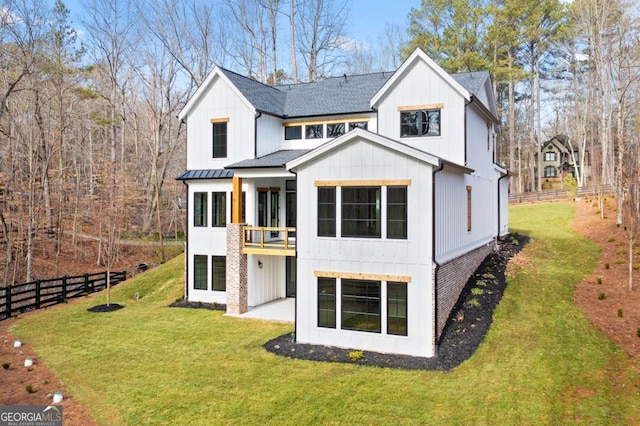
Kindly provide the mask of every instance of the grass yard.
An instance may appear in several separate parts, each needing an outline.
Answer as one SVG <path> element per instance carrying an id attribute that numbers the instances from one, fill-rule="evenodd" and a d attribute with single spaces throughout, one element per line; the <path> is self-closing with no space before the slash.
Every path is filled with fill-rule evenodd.
<path id="1" fill-rule="evenodd" d="M 261 344 L 292 329 L 291 325 L 228 318 L 215 311 L 165 307 L 182 294 L 184 260 L 182 256 L 113 289 L 112 301 L 127 306 L 117 312 L 96 314 L 87 312 L 87 308 L 104 302 L 104 295 L 28 316 L 16 322 L 12 331 L 31 344 L 79 402 L 86 406 L 100 425 L 184 424 L 203 425 L 223 423 L 246 424 L 505 424 L 639 424 L 640 408 L 638 361 L 628 358 L 591 325 L 573 301 L 575 285 L 596 266 L 599 251 L 597 246 L 567 229 L 574 211 L 567 205 L 555 203 L 513 207 L 510 211 L 511 231 L 530 235 L 531 241 L 511 267 L 508 287 L 495 313 L 493 326 L 475 356 L 451 372 L 410 371 L 285 359 L 264 351 Z M 142 297 L 136 301 L 132 296 L 137 291 Z"/>

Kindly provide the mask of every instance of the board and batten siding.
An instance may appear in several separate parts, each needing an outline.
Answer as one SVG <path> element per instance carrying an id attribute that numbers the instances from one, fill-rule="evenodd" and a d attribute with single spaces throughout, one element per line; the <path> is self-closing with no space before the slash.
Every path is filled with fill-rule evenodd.
<path id="1" fill-rule="evenodd" d="M 321 157 L 301 166 L 296 170 L 298 186 L 298 214 L 309 226 L 298 226 L 297 269 L 297 297 L 296 340 L 305 343 L 321 344 L 358 349 L 429 357 L 434 355 L 433 328 L 434 321 L 431 245 L 432 221 L 432 166 L 409 156 L 365 140 L 359 139 L 340 146 Z M 335 180 L 345 187 L 351 181 L 409 180 L 407 199 L 408 238 L 404 240 L 387 239 L 383 219 L 381 238 L 340 238 L 340 226 L 337 220 L 337 237 L 317 237 L 317 183 Z M 340 330 L 340 279 L 337 284 L 336 310 L 338 327 L 334 329 L 317 327 L 317 276 L 318 271 L 338 274 L 355 274 L 410 277 L 407 286 L 408 336 L 395 336 L 386 333 L 386 286 L 383 280 L 381 287 L 381 333 Z M 337 191 L 336 210 L 340 213 L 340 191 Z M 386 190 L 381 191 L 383 209 L 386 202 Z"/>
<path id="2" fill-rule="evenodd" d="M 227 164 L 254 157 L 254 137 L 255 118 L 251 108 L 247 105 L 233 88 L 227 84 L 225 80 L 217 76 L 209 88 L 192 108 L 187 118 L 187 169 L 191 170 L 208 169 L 223 169 Z M 212 158 L 212 128 L 211 119 L 222 119 L 228 117 L 227 128 L 227 158 Z"/>
<path id="3" fill-rule="evenodd" d="M 226 200 L 227 208 L 226 212 L 227 222 L 230 222 L 231 208 L 230 200 L 232 189 L 232 184 L 230 179 L 214 180 L 190 181 L 188 188 L 189 206 L 187 219 L 189 240 L 186 260 L 188 273 L 187 282 L 190 301 L 199 301 L 207 303 L 226 303 L 226 292 L 212 291 L 211 272 L 211 256 L 226 256 L 227 252 L 226 240 L 227 236 L 227 227 L 212 227 L 212 192 L 226 192 Z M 193 276 L 194 266 L 194 255 L 206 255 L 208 259 L 208 265 L 209 269 L 207 290 L 194 290 Z M 208 193 L 207 227 L 195 227 L 193 218 L 194 204 L 194 195 L 197 191 Z"/>
<path id="4" fill-rule="evenodd" d="M 285 256 L 273 256 L 253 255 L 249 254 L 247 258 L 248 284 L 248 306 L 252 307 L 278 299 L 284 298 L 286 294 L 285 267 Z M 262 264 L 258 268 L 258 262 Z"/>
<path id="5" fill-rule="evenodd" d="M 430 67 L 422 60 L 415 61 L 403 76 L 396 82 L 393 88 L 380 101 L 378 105 L 378 133 L 439 157 L 458 164 L 464 164 L 465 98 L 446 82 Z M 441 136 L 436 136 L 405 138 L 400 138 L 400 112 L 398 108 L 413 106 L 433 105 L 442 103 L 441 116 Z"/>

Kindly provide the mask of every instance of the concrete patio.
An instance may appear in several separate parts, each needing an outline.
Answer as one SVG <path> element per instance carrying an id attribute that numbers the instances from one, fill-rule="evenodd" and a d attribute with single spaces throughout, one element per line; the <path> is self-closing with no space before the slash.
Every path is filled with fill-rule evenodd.
<path id="1" fill-rule="evenodd" d="M 242 314 L 238 317 L 285 322 L 295 322 L 295 298 L 284 298 L 253 307 L 249 307 L 248 312 Z"/>

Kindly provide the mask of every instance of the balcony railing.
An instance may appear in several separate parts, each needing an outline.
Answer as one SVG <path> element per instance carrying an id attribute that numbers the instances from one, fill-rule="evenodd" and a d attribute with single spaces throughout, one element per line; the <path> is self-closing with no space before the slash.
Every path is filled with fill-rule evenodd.
<path id="1" fill-rule="evenodd" d="M 246 226 L 242 228 L 244 233 L 243 248 L 243 253 L 248 254 L 282 255 L 289 256 L 295 256 L 295 236 L 296 228 L 288 227 L 270 227 Z"/>

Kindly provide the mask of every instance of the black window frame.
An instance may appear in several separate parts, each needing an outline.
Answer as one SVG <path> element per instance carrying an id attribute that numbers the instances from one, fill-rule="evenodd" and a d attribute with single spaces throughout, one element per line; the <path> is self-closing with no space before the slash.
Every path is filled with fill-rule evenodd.
<path id="1" fill-rule="evenodd" d="M 368 130 L 368 122 L 366 121 L 359 121 L 355 122 L 349 122 L 349 131 L 351 131 L 357 128 L 362 128 L 360 129 Z"/>
<path id="2" fill-rule="evenodd" d="M 194 192 L 194 204 L 193 221 L 194 227 L 207 227 L 208 219 L 208 192 Z"/>
<path id="3" fill-rule="evenodd" d="M 387 282 L 387 334 L 393 335 L 404 336 L 408 336 L 408 287 L 406 282 Z"/>
<path id="4" fill-rule="evenodd" d="M 299 126 L 286 126 L 285 129 L 285 140 L 301 140 L 302 138 L 302 125 L 297 125 Z"/>
<path id="5" fill-rule="evenodd" d="M 438 137 L 442 135 L 441 118 L 441 108 L 433 108 L 431 109 L 427 109 L 404 111 L 400 111 L 400 138 L 421 137 Z"/>
<path id="6" fill-rule="evenodd" d="M 552 151 L 548 151 L 544 153 L 544 161 L 547 162 L 553 162 L 557 161 L 556 158 L 556 152 Z"/>
<path id="7" fill-rule="evenodd" d="M 208 290 L 208 255 L 199 255 L 195 254 L 193 258 L 193 286 L 194 290 Z M 201 264 L 203 260 L 204 264 Z M 204 284 L 204 286 L 201 285 Z"/>
<path id="8" fill-rule="evenodd" d="M 317 235 L 320 237 L 336 237 L 336 195 L 337 191 L 335 186 L 317 187 Z"/>
<path id="9" fill-rule="evenodd" d="M 222 122 L 216 122 L 212 123 L 212 158 L 227 158 L 227 121 Z"/>
<path id="10" fill-rule="evenodd" d="M 327 123 L 326 128 L 327 137 L 329 138 L 333 138 L 338 137 L 346 133 L 346 128 L 345 123 L 341 122 L 336 122 L 338 123 Z"/>
<path id="11" fill-rule="evenodd" d="M 226 192 L 212 192 L 212 227 L 225 227 L 227 222 L 226 217 L 227 204 L 226 201 Z"/>
<path id="12" fill-rule="evenodd" d="M 381 333 L 381 318 L 382 314 L 381 310 L 382 296 L 381 291 L 382 285 L 381 281 L 348 279 L 341 279 L 341 329 L 348 330 L 377 333 Z"/>
<path id="13" fill-rule="evenodd" d="M 341 186 L 341 237 L 368 238 L 381 238 L 382 218 L 382 191 L 381 186 Z"/>
<path id="14" fill-rule="evenodd" d="M 324 138 L 324 124 L 309 124 L 305 125 L 305 139 L 320 139 Z"/>
<path id="15" fill-rule="evenodd" d="M 555 166 L 546 166 L 544 169 L 545 178 L 553 178 L 557 177 L 557 171 Z"/>
<path id="16" fill-rule="evenodd" d="M 212 286 L 212 291 L 226 291 L 226 256 L 215 256 L 211 256 L 212 264 L 211 272 Z"/>
<path id="17" fill-rule="evenodd" d="M 407 218 L 408 196 L 408 190 L 407 186 L 387 186 L 387 239 L 408 239 L 408 222 Z M 402 202 L 397 198 L 392 193 L 401 193 Z"/>
<path id="18" fill-rule="evenodd" d="M 320 328 L 331 328 L 335 329 L 337 326 L 336 320 L 337 318 L 336 313 L 337 295 L 336 289 L 337 287 L 336 278 L 322 277 L 318 277 L 317 284 L 318 295 L 317 306 L 317 326 Z"/>

